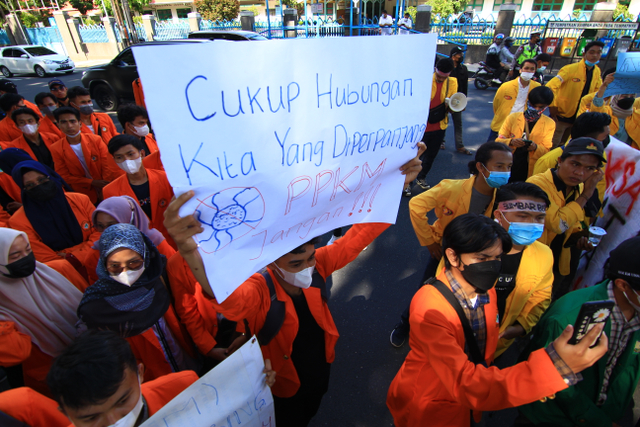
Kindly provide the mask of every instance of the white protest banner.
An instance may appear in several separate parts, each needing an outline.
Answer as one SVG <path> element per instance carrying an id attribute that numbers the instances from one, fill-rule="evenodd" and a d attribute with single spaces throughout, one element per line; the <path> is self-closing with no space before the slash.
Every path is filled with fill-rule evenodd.
<path id="1" fill-rule="evenodd" d="M 614 81 L 608 85 L 605 91 L 604 97 L 621 94 L 633 94 L 640 93 L 640 52 L 619 52 L 617 59 L 617 63 Z"/>
<path id="2" fill-rule="evenodd" d="M 276 427 L 272 395 L 269 387 L 265 384 L 264 363 L 260 347 L 255 336 L 221 363 L 177 396 L 140 426 L 143 427 L 207 427 L 241 425 L 247 427 Z"/>
<path id="3" fill-rule="evenodd" d="M 176 194 L 193 189 L 196 195 L 182 210 L 181 215 L 196 213 L 206 231 L 197 236 L 208 277 L 218 301 L 222 301 L 253 273 L 312 238 L 339 227 L 360 222 L 395 222 L 404 179 L 397 169 L 416 154 L 416 143 L 422 139 L 428 113 L 437 38 L 433 33 L 408 37 L 355 37 L 285 40 L 234 43 L 222 41 L 133 47 L 151 119 L 167 174 Z"/>
<path id="4" fill-rule="evenodd" d="M 622 242 L 637 235 L 640 230 L 640 172 L 640 151 L 634 149 L 612 137 L 610 142 L 606 149 L 607 158 L 606 171 L 607 188 L 605 194 L 603 209 L 603 216 L 596 221 L 596 225 L 605 229 L 607 233 L 594 251 L 585 253 L 581 258 L 574 287 L 578 288 L 591 286 L 600 282 L 603 278 L 604 266 L 611 250 L 615 249 Z"/>

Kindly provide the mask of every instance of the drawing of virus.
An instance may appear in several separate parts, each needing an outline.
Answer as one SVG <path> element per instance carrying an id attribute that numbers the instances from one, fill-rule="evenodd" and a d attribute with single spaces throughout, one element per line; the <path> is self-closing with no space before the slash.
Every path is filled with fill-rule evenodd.
<path id="1" fill-rule="evenodd" d="M 256 228 L 264 217 L 265 209 L 264 198 L 256 187 L 232 187 L 213 194 L 203 200 L 199 199 L 200 203 L 195 211 L 196 217 L 203 225 L 206 230 L 197 237 L 200 248 L 206 253 L 211 253 L 219 251 L 234 241 L 242 237 Z"/>

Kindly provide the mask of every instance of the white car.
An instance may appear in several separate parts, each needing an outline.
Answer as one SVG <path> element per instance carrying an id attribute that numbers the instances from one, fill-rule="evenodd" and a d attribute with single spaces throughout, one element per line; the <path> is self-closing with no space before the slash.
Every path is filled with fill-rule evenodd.
<path id="1" fill-rule="evenodd" d="M 50 73 L 63 72 L 69 74 L 73 72 L 75 68 L 75 64 L 68 56 L 60 54 L 46 47 L 37 45 L 17 45 L 3 48 L 0 57 L 0 72 L 6 77 L 11 77 L 14 73 L 19 74 L 35 73 L 38 77 L 43 77 Z"/>

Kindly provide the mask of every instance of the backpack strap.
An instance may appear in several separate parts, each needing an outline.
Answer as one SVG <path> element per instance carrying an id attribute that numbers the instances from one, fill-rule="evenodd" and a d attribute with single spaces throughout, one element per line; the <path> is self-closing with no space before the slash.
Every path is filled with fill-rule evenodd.
<path id="1" fill-rule="evenodd" d="M 453 308 L 456 312 L 462 325 L 465 337 L 465 341 L 469 352 L 469 360 L 475 364 L 480 364 L 486 367 L 486 362 L 479 348 L 472 328 L 466 316 L 462 307 L 450 288 L 440 281 L 434 278 L 431 278 L 425 282 L 425 285 L 430 285 L 436 288 Z"/>
<path id="2" fill-rule="evenodd" d="M 275 287 L 273 280 L 266 269 L 262 274 L 266 282 L 270 295 L 270 306 L 266 316 L 265 322 L 262 328 L 257 335 L 257 337 L 261 346 L 268 345 L 273 338 L 277 335 L 283 325 L 286 313 L 285 303 L 277 299 Z M 312 282 L 310 286 L 319 289 L 321 294 L 322 299 L 326 302 L 327 298 L 326 282 L 322 276 L 315 269 L 312 276 Z M 248 330 L 248 324 L 245 319 L 245 326 Z"/>
<path id="3" fill-rule="evenodd" d="M 286 310 L 284 302 L 277 299 L 275 286 L 271 277 L 267 270 L 266 270 L 261 273 L 266 282 L 270 295 L 270 306 L 266 316 L 265 322 L 262 328 L 257 335 L 258 340 L 261 346 L 268 345 L 282 327 L 284 321 Z"/>

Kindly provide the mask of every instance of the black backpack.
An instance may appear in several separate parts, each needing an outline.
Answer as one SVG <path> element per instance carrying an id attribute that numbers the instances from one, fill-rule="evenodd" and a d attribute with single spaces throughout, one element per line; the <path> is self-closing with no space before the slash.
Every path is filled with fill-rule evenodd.
<path id="1" fill-rule="evenodd" d="M 269 273 L 265 270 L 262 274 L 269 289 L 271 303 L 262 329 L 258 332 L 257 337 L 261 346 L 268 345 L 281 329 L 286 313 L 285 302 L 277 300 L 275 286 Z M 322 297 L 325 302 L 327 301 L 326 290 L 326 283 L 323 277 L 315 269 L 312 276 L 312 282 L 310 286 L 319 289 Z"/>

